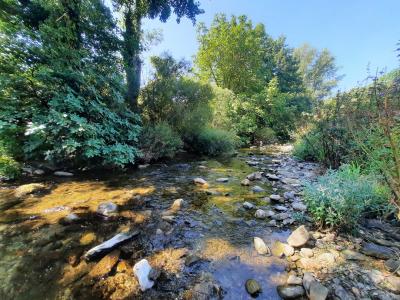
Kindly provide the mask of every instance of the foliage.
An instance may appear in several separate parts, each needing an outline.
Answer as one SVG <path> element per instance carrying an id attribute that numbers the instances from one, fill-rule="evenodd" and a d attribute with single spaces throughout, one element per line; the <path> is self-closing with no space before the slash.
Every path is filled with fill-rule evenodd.
<path id="1" fill-rule="evenodd" d="M 145 126 L 141 134 L 140 141 L 140 149 L 142 154 L 141 158 L 146 162 L 148 162 L 164 158 L 170 158 L 174 157 L 176 153 L 182 146 L 182 142 L 178 134 L 174 132 L 170 126 L 166 123 L 159 123 L 153 126 Z"/>
<path id="2" fill-rule="evenodd" d="M 188 144 L 191 150 L 200 154 L 211 156 L 219 156 L 225 154 L 232 154 L 236 146 L 236 142 L 235 135 L 227 131 L 219 129 L 213 128 L 209 128 L 205 127 L 200 130 L 200 132 L 194 132 L 193 136 L 189 137 L 192 143 Z"/>
<path id="3" fill-rule="evenodd" d="M 265 128 L 261 128 L 255 131 L 254 135 L 255 139 L 257 142 L 261 142 L 264 144 L 271 144 L 277 142 L 277 138 L 275 133 L 274 130 L 268 127 L 263 127 Z"/>
<path id="4" fill-rule="evenodd" d="M 21 171 L 21 167 L 19 163 L 17 162 L 11 157 L 5 154 L 0 154 L 0 178 L 14 179 L 20 175 Z"/>
<path id="5" fill-rule="evenodd" d="M 353 228 L 362 217 L 367 215 L 372 216 L 381 215 L 390 211 L 393 207 L 388 206 L 389 190 L 378 182 L 376 175 L 362 175 L 359 167 L 348 165 L 343 165 L 338 171 L 330 170 L 324 175 L 318 178 L 318 181 L 314 183 L 307 183 L 304 190 L 304 199 L 314 219 L 322 226 L 326 226 L 344 230 Z"/>

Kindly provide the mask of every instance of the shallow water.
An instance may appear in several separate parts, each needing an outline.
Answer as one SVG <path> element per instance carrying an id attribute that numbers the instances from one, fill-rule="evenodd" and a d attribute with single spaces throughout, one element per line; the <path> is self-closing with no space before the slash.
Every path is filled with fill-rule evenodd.
<path id="1" fill-rule="evenodd" d="M 140 258 L 157 256 L 169 251 L 164 266 L 176 282 L 172 285 L 161 278 L 153 289 L 157 294 L 143 295 L 147 298 L 177 296 L 179 290 L 188 289 L 194 278 L 202 271 L 210 272 L 222 288 L 224 299 L 250 299 L 244 288 L 245 281 L 252 277 L 261 284 L 263 291 L 258 299 L 279 299 L 275 288 L 285 280 L 285 261 L 277 258 L 260 256 L 253 250 L 253 236 L 260 236 L 269 246 L 276 240 L 285 240 L 291 232 L 267 227 L 265 221 L 254 220 L 253 216 L 242 207 L 243 200 L 249 201 L 260 206 L 266 205 L 261 198 L 272 193 L 269 181 L 257 182 L 266 192 L 254 194 L 249 187 L 242 187 L 239 182 L 256 169 L 248 166 L 245 161 L 252 155 L 242 150 L 238 157 L 227 160 L 211 160 L 199 161 L 192 157 L 184 157 L 177 161 L 152 166 L 143 170 L 131 170 L 121 174 L 90 173 L 70 178 L 42 177 L 34 180 L 47 184 L 48 189 L 20 200 L 13 198 L 13 186 L 3 186 L 0 191 L 0 299 L 89 299 L 94 297 L 92 291 L 100 283 L 85 280 L 85 272 L 80 276 L 76 275 L 80 257 L 89 249 L 119 232 L 130 229 L 140 230 L 140 237 L 121 249 L 121 258 L 132 265 Z M 186 249 L 202 258 L 202 262 L 194 266 L 177 268 L 173 260 L 174 251 Z M 165 211 L 176 198 L 183 198 L 189 204 L 178 213 L 172 225 L 161 220 L 160 212 Z M 118 215 L 107 219 L 95 213 L 100 202 L 115 202 L 119 207 Z M 126 296 L 118 296 L 118 291 L 101 290 L 96 297 L 119 299 Z M 207 188 L 195 186 L 192 181 L 194 177 L 202 177 L 210 184 Z M 77 214 L 80 219 L 78 223 L 66 224 L 64 218 L 71 213 Z M 259 152 L 256 157 L 262 157 L 264 166 L 268 166 L 271 157 Z M 157 227 L 170 234 L 161 236 L 154 233 Z M 229 177 L 229 183 L 217 183 L 216 178 Z M 73 280 L 68 277 L 72 264 L 74 272 Z M 89 262 L 89 269 L 97 262 Z M 70 260 L 77 260 L 76 264 Z"/>

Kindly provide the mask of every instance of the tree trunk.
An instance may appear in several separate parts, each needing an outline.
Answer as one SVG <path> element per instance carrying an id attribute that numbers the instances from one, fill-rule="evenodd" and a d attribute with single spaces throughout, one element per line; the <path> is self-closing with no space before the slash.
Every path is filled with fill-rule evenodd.
<path id="1" fill-rule="evenodd" d="M 127 84 L 127 90 L 125 98 L 127 102 L 131 107 L 133 111 L 138 112 L 138 105 L 137 101 L 139 96 L 141 76 L 140 44 L 141 32 L 141 16 L 137 13 L 132 12 L 130 7 L 125 14 L 125 31 L 123 35 L 124 41 L 124 48 L 123 55 Z"/>

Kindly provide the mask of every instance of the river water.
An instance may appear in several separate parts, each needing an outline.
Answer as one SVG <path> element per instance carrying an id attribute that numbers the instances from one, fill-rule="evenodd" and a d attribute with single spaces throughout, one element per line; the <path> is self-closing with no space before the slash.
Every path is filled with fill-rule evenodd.
<path id="1" fill-rule="evenodd" d="M 249 159 L 255 159 L 267 169 L 274 155 L 269 151 L 242 150 L 237 157 L 217 160 L 213 159 L 200 160 L 186 155 L 173 161 L 154 165 L 142 170 L 129 170 L 119 174 L 102 171 L 78 175 L 70 178 L 61 178 L 50 176 L 31 178 L 29 182 L 38 182 L 46 184 L 46 189 L 21 199 L 14 198 L 14 186 L 9 184 L 0 187 L 0 299 L 159 299 L 202 298 L 192 292 L 206 287 L 203 281 L 212 280 L 214 292 L 225 299 L 251 299 L 245 289 L 246 279 L 257 279 L 263 290 L 257 299 L 279 299 L 275 287 L 285 281 L 285 260 L 277 258 L 258 255 L 253 246 L 253 237 L 258 236 L 271 246 L 275 240 L 285 241 L 291 230 L 267 226 L 267 221 L 254 219 L 253 213 L 242 208 L 243 201 L 248 201 L 260 207 L 268 208 L 268 203 L 262 199 L 270 195 L 273 187 L 266 178 L 256 183 L 266 191 L 254 194 L 251 188 L 240 184 L 245 176 L 257 170 L 246 163 Z M 88 272 L 95 267 L 98 260 L 86 261 L 82 258 L 86 251 L 122 231 L 136 230 L 140 233 L 132 240 L 119 247 L 119 264 L 108 273 L 98 278 L 88 278 Z M 162 272 L 152 289 L 142 294 L 130 268 L 141 258 L 149 259 L 151 265 Z M 184 198 L 186 205 L 175 214 L 174 220 L 163 220 L 162 214 L 177 198 Z M 118 205 L 118 213 L 109 217 L 105 217 L 95 212 L 99 204 L 110 201 Z M 201 177 L 208 182 L 207 188 L 193 184 L 194 177 Z M 78 216 L 79 220 L 67 221 L 66 217 L 72 213 Z M 228 178 L 228 182 L 222 183 L 216 180 L 222 177 Z"/>

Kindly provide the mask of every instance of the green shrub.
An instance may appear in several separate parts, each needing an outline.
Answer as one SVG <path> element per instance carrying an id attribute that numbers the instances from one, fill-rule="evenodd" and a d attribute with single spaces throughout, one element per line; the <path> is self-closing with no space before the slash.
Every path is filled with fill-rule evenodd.
<path id="1" fill-rule="evenodd" d="M 275 133 L 274 130 L 268 127 L 264 127 L 257 130 L 256 129 L 255 136 L 255 140 L 259 142 L 263 142 L 263 144 L 270 144 L 274 143 L 278 141 Z"/>
<path id="2" fill-rule="evenodd" d="M 218 156 L 224 154 L 230 154 L 234 151 L 236 143 L 236 137 L 232 133 L 220 129 L 212 128 L 203 128 L 200 132 L 196 133 L 196 135 L 191 138 L 192 143 L 188 145 L 192 148 L 192 150 L 198 153 L 210 156 Z"/>
<path id="3" fill-rule="evenodd" d="M 180 138 L 177 133 L 175 133 L 167 123 L 160 123 L 153 126 L 148 126 L 144 127 L 141 135 L 140 142 L 140 149 L 142 153 L 142 159 L 146 162 L 157 160 L 163 158 L 172 158 L 176 153 L 182 146 L 182 142 Z"/>
<path id="4" fill-rule="evenodd" d="M 344 165 L 338 170 L 330 170 L 323 176 L 319 177 L 318 182 L 306 184 L 304 191 L 304 199 L 315 221 L 322 226 L 326 226 L 344 230 L 351 229 L 356 225 L 360 218 L 367 215 L 374 216 L 393 210 L 388 201 L 390 194 L 388 189 L 379 183 L 375 175 L 362 175 L 359 167 Z"/>
<path id="5" fill-rule="evenodd" d="M 21 169 L 20 164 L 17 162 L 11 157 L 7 155 L 1 154 L 0 155 L 0 178 L 14 179 L 20 175 Z"/>
<path id="6" fill-rule="evenodd" d="M 318 133 L 310 132 L 297 140 L 294 145 L 293 155 L 303 160 L 322 162 L 324 157 L 323 147 L 319 144 L 321 143 Z"/>

